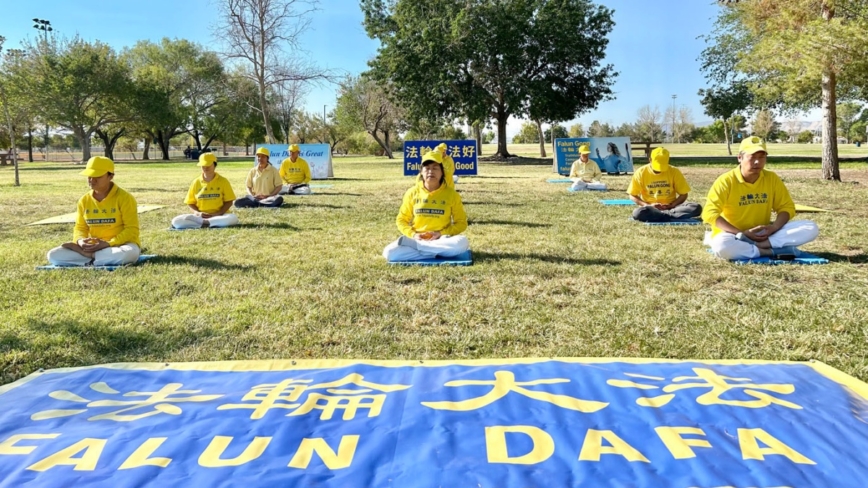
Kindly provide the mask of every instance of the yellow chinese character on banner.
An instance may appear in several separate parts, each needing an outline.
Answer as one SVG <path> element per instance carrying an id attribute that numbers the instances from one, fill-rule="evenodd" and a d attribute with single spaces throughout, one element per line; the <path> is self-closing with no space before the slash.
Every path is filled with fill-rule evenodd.
<path id="1" fill-rule="evenodd" d="M 767 391 L 779 394 L 790 394 L 796 390 L 793 384 L 758 384 L 750 383 L 751 379 L 747 378 L 736 378 L 719 375 L 710 369 L 702 368 L 692 368 L 696 376 L 681 376 L 675 378 L 661 390 L 666 394 L 636 399 L 636 403 L 641 406 L 657 408 L 667 404 L 675 397 L 674 391 L 695 388 L 709 388 L 709 391 L 697 397 L 696 402 L 702 405 L 725 405 L 752 408 L 762 408 L 774 404 L 793 409 L 803 409 L 798 405 L 763 392 Z M 625 380 L 609 379 L 606 384 L 620 388 L 635 388 L 643 390 L 656 390 L 661 388 L 654 385 Z M 744 394 L 756 400 L 728 400 L 720 397 L 733 389 L 741 389 Z M 626 376 L 655 381 L 665 381 L 666 378 L 625 373 Z M 740 384 L 732 384 L 728 382 L 737 382 Z M 686 383 L 691 380 L 699 381 Z"/>
<path id="2" fill-rule="evenodd" d="M 606 407 L 608 403 L 578 399 L 568 396 L 526 389 L 524 386 L 530 386 L 561 383 L 569 383 L 568 379 L 555 378 L 535 380 L 524 382 L 516 382 L 514 374 L 509 371 L 495 371 L 495 381 L 467 380 L 449 381 L 444 386 L 453 387 L 484 385 L 492 385 L 491 391 L 482 396 L 466 400 L 453 402 L 421 402 L 425 407 L 441 410 L 468 411 L 482 408 L 504 397 L 511 391 L 535 400 L 551 403 L 560 407 L 585 413 L 591 413 Z"/>
<path id="3" fill-rule="evenodd" d="M 121 395 L 125 397 L 147 397 L 140 400 L 125 401 L 115 400 L 102 400 L 92 401 L 65 390 L 52 391 L 48 396 L 53 399 L 87 404 L 84 409 L 47 410 L 35 413 L 31 416 L 31 420 L 43 420 L 71 416 L 86 412 L 88 408 L 97 407 L 107 407 L 128 406 L 126 408 L 90 417 L 88 421 L 109 420 L 120 422 L 129 422 L 160 414 L 178 415 L 182 413 L 182 409 L 173 404 L 187 402 L 205 402 L 219 398 L 224 395 L 198 395 L 179 397 L 172 395 L 185 395 L 198 393 L 202 390 L 180 390 L 182 383 L 169 383 L 156 392 L 143 392 L 133 391 L 121 394 L 102 381 L 90 385 L 91 390 L 108 395 Z M 124 413 L 146 408 L 151 408 L 143 413 L 124 415 Z"/>
<path id="4" fill-rule="evenodd" d="M 414 146 L 411 146 L 407 148 L 406 158 L 415 158 L 419 157 L 418 150 L 418 148 Z"/>
<path id="5" fill-rule="evenodd" d="M 250 419 L 261 419 L 271 409 L 294 410 L 285 416 L 297 416 L 309 413 L 315 409 L 321 410 L 320 420 L 328 420 L 332 418 L 336 410 L 344 410 L 342 420 L 352 420 L 359 409 L 368 409 L 368 417 L 375 417 L 380 414 L 386 397 L 385 393 L 408 389 L 412 385 L 384 385 L 364 381 L 364 376 L 352 373 L 337 381 L 311 385 L 312 380 L 287 379 L 276 384 L 264 384 L 256 386 L 242 398 L 242 401 L 259 403 L 241 404 L 227 404 L 219 406 L 217 410 L 244 409 L 252 409 Z M 355 385 L 362 389 L 344 389 L 348 385 Z M 329 395 L 309 391 L 324 389 Z M 304 402 L 298 403 L 305 392 L 309 393 Z M 375 390 L 383 393 L 378 394 L 368 394 Z"/>
<path id="6" fill-rule="evenodd" d="M 460 157 L 461 155 L 461 151 L 462 147 L 457 145 L 454 145 L 450 150 L 449 156 L 453 158 Z"/>
<path id="7" fill-rule="evenodd" d="M 426 154 L 432 150 L 432 148 L 427 146 L 422 146 L 420 149 L 420 155 L 424 156 Z"/>
<path id="8" fill-rule="evenodd" d="M 475 152 L 475 146 L 469 145 L 467 146 L 463 146 L 463 156 L 466 157 L 473 157 Z"/>

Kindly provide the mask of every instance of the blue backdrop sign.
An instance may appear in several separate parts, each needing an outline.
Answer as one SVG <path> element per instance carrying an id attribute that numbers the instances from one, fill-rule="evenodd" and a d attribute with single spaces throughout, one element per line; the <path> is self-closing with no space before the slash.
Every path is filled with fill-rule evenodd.
<path id="1" fill-rule="evenodd" d="M 452 157 L 455 163 L 455 174 L 460 176 L 467 175 L 477 175 L 478 159 L 476 140 L 425 140 L 421 141 L 404 141 L 404 176 L 416 176 L 421 168 L 421 160 L 423 155 L 442 143 L 447 144 L 447 154 Z"/>
<path id="2" fill-rule="evenodd" d="M 559 174 L 568 176 L 573 162 L 579 158 L 579 145 L 584 144 L 590 144 L 591 153 L 588 157 L 597 163 L 602 172 L 611 174 L 630 173 L 634 172 L 630 141 L 629 137 L 606 137 L 602 138 L 577 138 L 555 139 L 554 148 L 555 157 L 553 169 Z"/>
<path id="3" fill-rule="evenodd" d="M 124 364 L 46 371 L 0 388 L 0 486 L 224 486 L 229 479 L 236 486 L 410 487 L 457 486 L 812 486 L 863 487 L 868 476 L 868 385 L 821 363 L 591 359 L 532 360 L 526 359 L 455 362 L 281 361 L 156 364 Z"/>
<path id="4" fill-rule="evenodd" d="M 328 144 L 299 144 L 299 156 L 307 162 L 311 172 L 311 179 L 326 179 L 334 176 L 331 154 L 331 146 Z M 269 160 L 270 164 L 279 170 L 283 161 L 290 157 L 288 144 L 259 144 L 256 148 L 263 147 L 268 149 L 270 153 Z M 253 159 L 253 165 L 256 166 L 256 157 L 254 154 Z"/>

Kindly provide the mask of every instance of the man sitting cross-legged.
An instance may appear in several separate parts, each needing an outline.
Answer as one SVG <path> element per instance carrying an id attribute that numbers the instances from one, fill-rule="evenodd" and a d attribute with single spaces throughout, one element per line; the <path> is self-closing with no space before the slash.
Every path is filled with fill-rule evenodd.
<path id="1" fill-rule="evenodd" d="M 273 207 L 278 207 L 282 205 L 284 200 L 279 194 L 282 189 L 282 181 L 278 170 L 271 165 L 269 161 L 270 152 L 267 148 L 261 147 L 256 151 L 257 165 L 249 171 L 246 182 L 247 196 L 235 200 L 235 207 L 240 208 Z"/>
<path id="2" fill-rule="evenodd" d="M 816 239 L 819 229 L 815 222 L 805 220 L 793 221 L 795 206 L 786 187 L 776 174 L 765 169 L 767 150 L 765 142 L 758 137 L 749 137 L 740 144 L 738 156 L 739 166 L 719 176 L 710 189 L 707 202 L 702 215 L 702 220 L 712 226 L 711 234 L 706 241 L 716 256 L 729 260 L 768 257 L 783 259 L 793 259 L 799 255 L 796 247 Z M 772 223 L 772 211 L 777 215 Z"/>
<path id="3" fill-rule="evenodd" d="M 573 180 L 572 191 L 591 190 L 607 190 L 606 184 L 599 181 L 602 173 L 598 164 L 589 158 L 590 152 L 590 144 L 581 144 L 579 147 L 579 158 L 572 164 L 569 177 Z"/>
<path id="4" fill-rule="evenodd" d="M 311 180 L 311 174 L 309 166 L 305 159 L 299 157 L 300 152 L 300 148 L 296 143 L 289 146 L 290 157 L 282 161 L 279 173 L 284 183 L 281 194 L 296 195 L 308 195 L 312 193 L 309 184 Z"/>
<path id="5" fill-rule="evenodd" d="M 635 171 L 627 191 L 630 199 L 640 207 L 634 210 L 632 215 L 635 220 L 645 222 L 667 222 L 686 219 L 699 216 L 702 211 L 701 205 L 690 202 L 686 202 L 690 188 L 680 170 L 669 165 L 669 151 L 661 147 L 651 152 L 651 162 Z"/>
<path id="6" fill-rule="evenodd" d="M 216 173 L 217 159 L 213 153 L 205 153 L 200 156 L 198 165 L 202 171 L 202 175 L 194 180 L 191 184 L 185 202 L 193 210 L 193 214 L 185 214 L 175 217 L 172 221 L 172 226 L 177 229 L 192 229 L 206 227 L 226 227 L 236 225 L 240 222 L 237 216 L 229 212 L 235 200 L 235 194 L 228 180 L 224 177 Z"/>

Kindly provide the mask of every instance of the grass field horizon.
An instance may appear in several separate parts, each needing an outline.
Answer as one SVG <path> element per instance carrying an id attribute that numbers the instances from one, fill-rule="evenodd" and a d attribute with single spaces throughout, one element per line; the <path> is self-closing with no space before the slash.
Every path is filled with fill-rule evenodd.
<path id="1" fill-rule="evenodd" d="M 388 266 L 379 253 L 398 234 L 394 221 L 402 194 L 413 182 L 401 175 L 398 161 L 370 157 L 336 158 L 331 188 L 316 189 L 311 197 L 290 197 L 284 208 L 273 210 L 237 210 L 242 226 L 223 230 L 168 232 L 170 218 L 185 211 L 182 201 L 198 170 L 192 162 L 119 163 L 115 182 L 144 203 L 167 207 L 140 215 L 144 251 L 160 257 L 147 265 L 107 273 L 88 270 L 37 272 L 49 249 L 72 238 L 72 225 L 25 226 L 33 221 L 74 211 L 77 199 L 88 189 L 80 166 L 67 163 L 21 163 L 21 187 L 12 186 L 12 168 L 0 167 L 0 260 L 5 278 L 0 285 L 0 306 L 4 318 L 0 332 L 0 384 L 15 380 L 36 370 L 117 362 L 271 359 L 460 359 L 526 357 L 632 357 L 682 359 L 820 360 L 864 380 L 868 379 L 868 233 L 866 229 L 868 176 L 864 161 L 843 162 L 841 183 L 821 180 L 819 160 L 788 162 L 774 146 L 768 168 L 781 174 L 796 202 L 834 211 L 797 216 L 818 221 L 821 237 L 803 248 L 831 260 L 826 266 L 739 266 L 714 259 L 702 246 L 703 227 L 648 227 L 628 222 L 630 208 L 601 206 L 598 198 L 623 198 L 629 177 L 605 177 L 610 193 L 569 194 L 565 185 L 544 183 L 554 175 L 549 164 L 482 163 L 479 176 L 462 178 L 458 186 L 471 223 L 467 232 L 476 263 L 468 268 L 409 268 Z M 695 164 L 677 157 L 716 156 L 686 153 L 668 144 L 692 187 L 690 200 L 701 203 L 715 177 L 735 164 L 735 160 Z M 241 195 L 250 160 L 223 161 L 218 169 Z M 539 156 L 537 144 L 509 148 L 525 157 Z"/>

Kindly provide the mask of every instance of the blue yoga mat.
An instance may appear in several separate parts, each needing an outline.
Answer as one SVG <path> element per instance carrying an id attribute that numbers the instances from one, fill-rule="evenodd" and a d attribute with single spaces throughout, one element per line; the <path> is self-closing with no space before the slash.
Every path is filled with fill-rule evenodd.
<path id="1" fill-rule="evenodd" d="M 554 178 L 545 180 L 549 183 L 572 183 L 572 180 L 567 178 Z"/>
<path id="2" fill-rule="evenodd" d="M 473 264 L 472 254 L 470 250 L 468 250 L 454 257 L 439 257 L 431 259 L 408 261 L 388 261 L 388 264 L 392 265 L 415 266 L 469 266 Z"/>
<path id="3" fill-rule="evenodd" d="M 136 263 L 125 265 L 92 266 L 58 266 L 54 265 L 38 266 L 35 268 L 38 270 L 68 270 L 77 269 L 98 270 L 113 271 L 119 268 L 137 265 L 157 257 L 157 255 L 140 255 Z"/>
<path id="4" fill-rule="evenodd" d="M 605 189 L 593 189 L 589 188 L 581 189 L 574 189 L 570 186 L 568 189 L 569 192 L 575 192 L 594 191 L 600 191 L 604 192 L 608 190 Z"/>
<path id="5" fill-rule="evenodd" d="M 665 222 L 644 222 L 644 225 L 653 226 L 693 226 L 702 224 L 701 220 L 690 218 L 692 219 L 686 219 L 676 220 Z M 627 220 L 633 221 L 637 221 L 631 217 L 631 218 Z"/>
<path id="6" fill-rule="evenodd" d="M 784 265 L 788 264 L 795 265 L 816 265 L 829 264 L 828 260 L 801 250 L 800 249 L 798 257 L 793 260 L 783 260 L 766 257 L 748 259 L 730 260 L 733 264 L 746 265 L 754 264 L 761 265 Z M 708 253 L 712 253 L 711 249 L 707 249 Z"/>
<path id="7" fill-rule="evenodd" d="M 633 206 L 637 205 L 631 200 L 627 199 L 622 199 L 618 200 L 600 200 L 598 201 L 604 205 L 611 206 Z"/>

